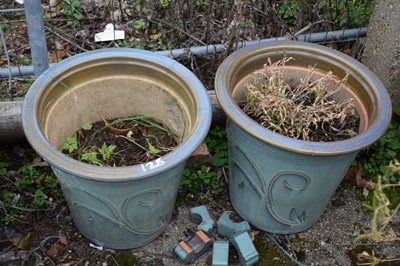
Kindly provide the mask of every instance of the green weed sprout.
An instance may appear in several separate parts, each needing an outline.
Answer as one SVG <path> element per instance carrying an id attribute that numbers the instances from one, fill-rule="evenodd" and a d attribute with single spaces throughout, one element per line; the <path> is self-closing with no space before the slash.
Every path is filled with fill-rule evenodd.
<path id="1" fill-rule="evenodd" d="M 371 229 L 367 232 L 358 236 L 354 240 L 354 242 L 364 239 L 368 238 L 374 241 L 399 240 L 400 238 L 396 236 L 392 229 L 386 230 L 387 226 L 393 218 L 398 212 L 400 208 L 400 202 L 393 211 L 389 208 L 391 204 L 387 196 L 384 192 L 384 188 L 400 186 L 400 184 L 385 184 L 384 182 L 391 176 L 395 174 L 400 174 L 400 161 L 395 160 L 390 163 L 383 175 L 378 175 L 377 180 L 373 193 L 372 202 L 370 205 L 364 204 L 369 210 L 373 211 L 373 216 L 371 222 Z"/>

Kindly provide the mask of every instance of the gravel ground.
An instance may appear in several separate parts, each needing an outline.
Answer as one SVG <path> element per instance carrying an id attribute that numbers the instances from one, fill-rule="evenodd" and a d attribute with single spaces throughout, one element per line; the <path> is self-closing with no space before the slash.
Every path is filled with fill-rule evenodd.
<path id="1" fill-rule="evenodd" d="M 308 230 L 304 232 L 292 235 L 289 237 L 291 244 L 305 253 L 305 265 L 356 265 L 363 262 L 356 259 L 356 255 L 364 251 L 371 253 L 371 249 L 375 249 L 375 256 L 382 259 L 396 257 L 400 259 L 400 242 L 369 243 L 365 242 L 353 242 L 354 238 L 370 228 L 370 223 L 372 216 L 372 212 L 367 211 L 360 201 L 356 199 L 362 194 L 362 190 L 358 188 L 354 188 L 349 190 L 344 190 L 336 193 L 318 223 Z M 398 214 L 393 221 L 393 227 L 396 228 L 400 222 L 400 218 Z M 391 263 L 393 265 L 400 265 L 400 261 Z"/>
<path id="2" fill-rule="evenodd" d="M 356 255 L 364 251 L 371 253 L 371 249 L 375 249 L 375 256 L 382 259 L 395 258 L 400 259 L 400 242 L 369 243 L 365 242 L 354 244 L 353 239 L 363 231 L 368 229 L 370 225 L 371 215 L 357 199 L 363 191 L 358 188 L 344 190 L 339 190 L 332 199 L 319 222 L 305 232 L 289 235 L 285 237 L 277 235 L 278 239 L 285 239 L 284 246 L 295 252 L 304 265 L 355 265 L 366 261 L 357 261 Z M 187 237 L 186 233 L 191 231 L 194 225 L 189 220 L 189 207 L 177 207 L 177 214 L 163 235 L 145 247 L 132 251 L 143 265 L 183 265 L 173 251 L 178 241 Z M 265 256 L 271 256 L 271 251 L 267 254 L 261 254 L 262 260 L 258 265 L 296 265 L 287 260 L 274 245 L 270 247 L 272 254 L 276 253 L 272 261 L 266 261 Z M 190 265 L 211 265 L 212 255 L 211 250 Z M 223 212 L 222 204 L 215 203 L 207 206 L 214 219 L 218 220 L 218 215 Z M 392 222 L 395 229 L 400 223 L 400 218 L 398 214 Z M 253 230 L 257 238 L 264 237 L 263 233 Z M 385 265 L 400 265 L 400 260 L 390 263 Z M 238 265 L 234 258 L 231 264 Z"/>

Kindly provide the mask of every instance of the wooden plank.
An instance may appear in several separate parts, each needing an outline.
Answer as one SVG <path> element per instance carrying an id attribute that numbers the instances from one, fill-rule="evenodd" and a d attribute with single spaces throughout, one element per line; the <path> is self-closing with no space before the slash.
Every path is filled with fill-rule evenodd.
<path id="1" fill-rule="evenodd" d="M 25 138 L 22 126 L 22 108 L 23 100 L 24 99 L 20 98 L 13 101 L 4 101 L 0 102 L 0 143 L 4 143 L 12 141 L 23 141 Z M 225 124 L 226 117 L 224 113 L 217 100 L 216 96 L 215 91 L 208 91 L 209 96 L 212 104 L 212 111 L 213 117 L 212 124 L 224 126 Z"/>
<path id="2" fill-rule="evenodd" d="M 21 141 L 25 138 L 22 126 L 22 109 L 23 99 L 19 98 L 12 101 L 0 101 L 0 143 L 6 143 L 12 141 Z"/>

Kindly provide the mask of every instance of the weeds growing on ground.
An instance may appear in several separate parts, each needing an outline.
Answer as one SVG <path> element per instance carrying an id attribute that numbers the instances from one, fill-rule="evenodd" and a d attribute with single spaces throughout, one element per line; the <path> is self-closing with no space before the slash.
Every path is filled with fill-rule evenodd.
<path id="1" fill-rule="evenodd" d="M 358 164 L 362 166 L 362 177 L 373 183 L 378 183 L 377 177 L 385 174 L 387 168 L 392 160 L 400 160 L 400 133 L 399 129 L 400 123 L 400 108 L 398 107 L 393 109 L 394 110 L 391 122 L 389 128 L 381 138 L 372 145 L 358 154 L 354 164 Z M 383 191 L 386 195 L 393 206 L 400 204 L 400 191 L 398 187 L 390 186 L 386 186 Z M 400 184 L 400 175 L 394 173 L 383 180 L 383 184 Z M 367 200 L 371 201 L 371 195 Z"/>
<path id="2" fill-rule="evenodd" d="M 68 18 L 67 25 L 76 28 L 80 25 L 79 21 L 83 18 L 83 11 L 81 6 L 81 2 L 78 0 L 62 0 L 61 3 L 61 8 L 62 12 L 61 13 L 65 15 Z"/>
<path id="3" fill-rule="evenodd" d="M 26 161 L 23 165 L 16 169 L 10 163 L 0 162 L 0 223 L 4 225 L 12 224 L 16 220 L 22 220 L 32 212 L 54 209 L 59 199 L 62 199 L 62 192 L 55 176 L 48 165 L 39 158 L 32 152 L 33 156 L 25 154 L 26 159 L 32 161 Z M 3 154 L 1 158 L 7 158 L 7 156 Z"/>
<path id="4" fill-rule="evenodd" d="M 360 152 L 357 159 L 362 165 L 363 169 L 363 174 L 367 177 L 372 178 L 385 173 L 387 167 L 392 160 L 396 159 L 400 159 L 400 136 L 398 131 L 400 124 L 400 107 L 394 108 L 394 109 L 394 110 L 391 122 L 388 129 L 382 137 L 376 142 L 372 145 L 366 149 Z M 398 183 L 400 179 L 393 179 L 392 177 L 391 183 Z"/>
<path id="5" fill-rule="evenodd" d="M 30 77 L 24 77 L 22 78 L 12 78 L 11 83 L 11 89 L 9 86 L 9 81 L 7 80 L 0 80 L 0 100 L 11 99 L 9 98 L 17 97 L 21 97 L 25 96 L 29 88 L 32 84 L 34 82 L 34 78 Z M 32 63 L 30 62 L 29 61 L 28 65 Z"/>
<path id="6" fill-rule="evenodd" d="M 187 166 L 184 170 L 183 177 L 181 183 L 183 189 L 190 193 L 195 194 L 208 191 L 215 195 L 220 194 L 222 190 L 221 184 L 226 177 L 226 173 L 229 165 L 228 160 L 228 147 L 225 128 L 224 128 L 218 126 L 209 131 L 208 135 L 204 141 L 207 146 L 209 151 L 212 155 L 212 160 L 210 165 L 204 165 L 197 163 L 191 166 Z"/>
<path id="7" fill-rule="evenodd" d="M 347 74 L 343 79 L 339 80 L 331 71 L 322 77 L 316 78 L 314 67 L 309 67 L 309 70 L 296 86 L 292 87 L 285 79 L 285 64 L 295 59 L 289 57 L 285 57 L 273 64 L 269 58 L 268 63 L 264 65 L 263 69 L 255 72 L 252 80 L 247 83 L 246 88 L 246 102 L 243 108 L 244 112 L 266 128 L 281 134 L 292 138 L 310 141 L 333 141 L 346 139 L 357 135 L 359 121 L 353 104 L 353 100 L 349 99 L 340 103 L 335 101 L 332 96 L 341 89 L 347 79 Z"/>
<path id="8" fill-rule="evenodd" d="M 313 0 L 293 1 L 284 0 L 279 3 L 278 1 L 277 9 L 277 13 L 288 26 L 294 27 L 298 27 L 305 24 L 311 24 L 313 23 L 311 14 L 317 13 L 328 14 L 328 19 L 320 21 L 331 25 L 333 29 L 344 28 L 355 28 L 368 26 L 368 19 L 371 17 L 374 5 L 373 1 L 337 1 L 323 0 L 317 1 Z"/>
<path id="9" fill-rule="evenodd" d="M 400 183 L 396 184 L 385 184 L 389 177 L 396 175 L 400 178 L 400 161 L 394 160 L 387 166 L 384 175 L 377 175 L 377 181 L 374 188 L 372 196 L 372 201 L 370 205 L 366 204 L 365 205 L 369 210 L 373 211 L 373 217 L 371 221 L 371 229 L 367 232 L 356 237 L 353 241 L 357 241 L 368 238 L 374 241 L 395 240 L 400 240 L 399 235 L 398 237 L 391 228 L 387 229 L 388 226 L 392 219 L 398 212 L 400 208 L 400 202 L 393 211 L 390 208 L 391 203 L 390 202 L 387 195 L 385 194 L 384 189 L 390 187 L 399 187 Z"/>

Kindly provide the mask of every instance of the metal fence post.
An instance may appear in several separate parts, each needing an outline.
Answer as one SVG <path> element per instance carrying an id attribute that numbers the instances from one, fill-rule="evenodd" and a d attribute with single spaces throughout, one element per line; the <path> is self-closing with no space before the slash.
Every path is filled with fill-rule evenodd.
<path id="1" fill-rule="evenodd" d="M 46 37 L 44 27 L 44 22 L 42 14 L 41 0 L 27 0 L 29 1 L 24 1 L 25 11 L 28 29 L 29 43 L 30 43 L 32 58 L 32 62 L 34 69 L 34 74 L 36 78 L 42 73 L 49 67 L 48 58 L 48 53 L 46 41 Z"/>

